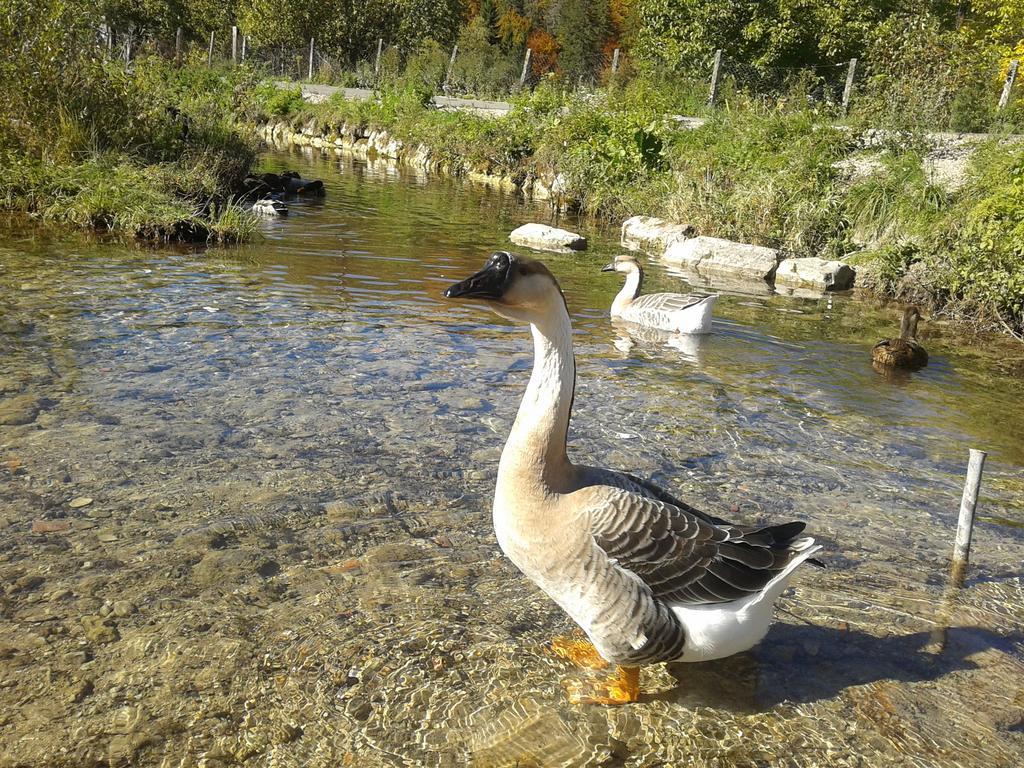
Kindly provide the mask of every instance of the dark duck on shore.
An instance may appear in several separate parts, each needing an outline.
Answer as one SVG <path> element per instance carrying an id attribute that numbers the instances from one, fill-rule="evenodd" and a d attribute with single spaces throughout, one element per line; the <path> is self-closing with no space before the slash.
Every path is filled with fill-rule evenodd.
<path id="1" fill-rule="evenodd" d="M 918 342 L 916 336 L 918 323 L 921 318 L 921 314 L 917 307 L 910 307 L 905 310 L 901 324 L 899 337 L 882 340 L 875 344 L 872 350 L 872 360 L 875 365 L 887 368 L 895 368 L 916 369 L 926 366 L 928 361 L 928 355 L 926 351 Z"/>

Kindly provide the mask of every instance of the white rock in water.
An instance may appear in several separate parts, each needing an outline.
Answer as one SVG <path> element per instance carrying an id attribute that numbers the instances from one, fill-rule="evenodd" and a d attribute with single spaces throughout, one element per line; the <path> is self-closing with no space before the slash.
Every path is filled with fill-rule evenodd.
<path id="1" fill-rule="evenodd" d="M 815 257 L 784 259 L 776 269 L 775 282 L 777 286 L 812 288 L 822 291 L 839 291 L 851 288 L 856 274 L 850 266 L 835 260 L 831 261 Z"/>
<path id="2" fill-rule="evenodd" d="M 768 280 L 774 275 L 782 254 L 776 249 L 734 242 L 722 239 L 702 236 L 672 243 L 665 251 L 662 258 L 665 262 L 693 270 L 702 275 L 717 275 L 742 277 L 754 280 Z"/>
<path id="3" fill-rule="evenodd" d="M 690 238 L 695 234 L 694 228 L 687 224 L 669 222 L 659 218 L 647 216 L 634 216 L 623 222 L 621 229 L 621 245 L 631 251 L 642 251 L 661 255 L 673 243 Z"/>
<path id="4" fill-rule="evenodd" d="M 585 250 L 587 246 L 587 240 L 579 234 L 545 225 L 534 223 L 530 223 L 520 226 L 509 235 L 511 241 L 517 244 L 540 250 L 560 252 L 572 250 Z"/>

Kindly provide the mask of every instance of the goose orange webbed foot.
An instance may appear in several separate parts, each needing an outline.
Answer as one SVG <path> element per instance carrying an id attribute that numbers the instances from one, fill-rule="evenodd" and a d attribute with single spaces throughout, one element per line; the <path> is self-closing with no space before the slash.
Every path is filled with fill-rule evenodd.
<path id="1" fill-rule="evenodd" d="M 638 702 L 640 692 L 638 667 L 618 667 L 616 675 L 610 679 L 583 683 L 576 681 L 568 681 L 563 684 L 566 689 L 570 703 L 577 704 L 620 705 Z"/>
<path id="2" fill-rule="evenodd" d="M 602 658 L 591 642 L 581 635 L 579 636 L 563 636 L 555 637 L 551 642 L 551 652 L 557 657 L 582 668 L 598 670 L 608 668 L 609 662 Z"/>

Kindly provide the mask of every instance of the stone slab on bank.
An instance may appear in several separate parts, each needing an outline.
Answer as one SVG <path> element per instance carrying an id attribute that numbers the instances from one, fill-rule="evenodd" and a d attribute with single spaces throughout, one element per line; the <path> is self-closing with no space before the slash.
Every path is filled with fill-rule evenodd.
<path id="1" fill-rule="evenodd" d="M 510 232 L 509 238 L 515 244 L 529 247 L 540 250 L 559 252 L 585 250 L 587 246 L 587 239 L 576 233 L 536 223 L 527 223 Z"/>
<path id="2" fill-rule="evenodd" d="M 827 260 L 816 257 L 805 258 L 788 258 L 782 261 L 777 268 L 775 275 L 775 286 L 798 288 L 811 288 L 821 291 L 840 291 L 852 288 L 856 272 L 849 265 L 833 260 Z"/>
<path id="3" fill-rule="evenodd" d="M 661 254 L 673 243 L 693 237 L 696 233 L 691 225 L 671 222 L 653 216 L 633 216 L 622 223 L 620 240 L 621 245 L 629 250 Z"/>
<path id="4" fill-rule="evenodd" d="M 775 249 L 704 236 L 699 236 L 685 240 L 672 243 L 665 251 L 662 258 L 667 263 L 695 271 L 700 274 L 753 279 L 772 280 L 781 259 L 781 252 Z"/>

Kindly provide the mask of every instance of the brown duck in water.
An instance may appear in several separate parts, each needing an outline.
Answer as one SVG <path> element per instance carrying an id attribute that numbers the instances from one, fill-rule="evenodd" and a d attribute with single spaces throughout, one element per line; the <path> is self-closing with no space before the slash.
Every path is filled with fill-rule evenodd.
<path id="1" fill-rule="evenodd" d="M 927 351 L 918 343 L 916 338 L 917 326 L 921 316 L 917 307 L 909 307 L 904 311 L 899 337 L 882 340 L 875 344 L 872 350 L 872 362 L 877 366 L 914 369 L 926 366 L 928 361 Z"/>

